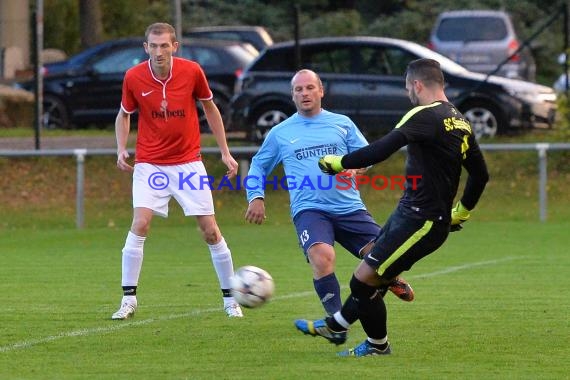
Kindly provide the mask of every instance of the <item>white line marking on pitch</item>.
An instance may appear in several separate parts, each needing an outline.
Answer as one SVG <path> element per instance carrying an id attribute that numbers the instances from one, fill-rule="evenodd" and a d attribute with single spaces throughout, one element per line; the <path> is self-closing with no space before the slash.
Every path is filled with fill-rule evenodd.
<path id="1" fill-rule="evenodd" d="M 106 327 L 88 328 L 66 332 L 42 338 L 23 341 L 4 346 L 0 346 L 0 353 L 29 348 L 38 345 L 70 337 L 79 337 L 97 334 L 103 334 L 131 327 L 150 324 L 155 322 L 171 320 L 196 316 L 203 314 L 220 311 L 220 308 L 212 308 L 208 309 L 203 309 L 181 314 L 174 314 L 169 316 L 153 318 L 138 321 L 126 322 L 117 321 L 115 326 Z M 451 267 L 439 271 L 411 276 L 407 278 L 427 278 L 477 267 L 491 265 L 524 258 L 520 256 L 518 257 L 508 257 L 500 259 L 480 262 Z M 315 294 L 311 291 L 307 291 L 275 297 L 275 299 L 287 299 L 307 296 Z"/>
<path id="2" fill-rule="evenodd" d="M 150 324 L 154 322 L 170 320 L 195 316 L 220 310 L 220 308 L 212 308 L 210 309 L 205 309 L 192 311 L 187 313 L 170 315 L 170 316 L 147 319 L 138 321 L 127 322 L 115 321 L 116 325 L 108 327 L 87 328 L 85 329 L 76 330 L 42 338 L 25 341 L 20 342 L 5 346 L 0 346 L 0 352 L 6 352 L 18 349 L 25 349 L 33 346 L 58 340 L 67 337 L 86 336 L 100 333 L 103 334 L 135 326 Z"/>
<path id="3" fill-rule="evenodd" d="M 525 256 L 519 256 L 517 257 L 508 257 L 500 259 L 480 262 L 476 263 L 466 264 L 458 266 L 450 267 L 439 271 L 423 274 L 409 276 L 408 278 L 427 278 L 458 271 L 466 269 L 469 269 L 481 266 L 491 265 L 514 260 L 525 258 Z"/>

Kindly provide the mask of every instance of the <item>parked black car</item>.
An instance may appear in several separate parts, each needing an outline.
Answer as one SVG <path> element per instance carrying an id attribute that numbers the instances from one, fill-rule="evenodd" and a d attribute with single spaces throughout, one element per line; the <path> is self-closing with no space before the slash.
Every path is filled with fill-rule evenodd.
<path id="1" fill-rule="evenodd" d="M 143 47 L 144 38 L 130 38 L 109 41 L 86 50 L 64 61 L 44 65 L 44 91 L 43 95 L 44 119 L 44 126 L 48 128 L 65 128 L 80 127 L 90 124 L 104 125 L 113 123 L 120 106 L 123 76 L 127 69 L 149 58 Z M 224 118 L 228 115 L 228 104 L 233 92 L 236 80 L 246 65 L 253 61 L 255 56 L 238 42 L 191 39 L 182 39 L 177 55 L 200 63 L 206 74 L 217 105 Z M 33 90 L 35 85 L 33 80 L 16 85 L 27 90 Z M 201 116 L 201 129 L 207 128 L 205 117 Z"/>
<path id="2" fill-rule="evenodd" d="M 345 114 L 351 118 L 367 136 L 374 137 L 385 133 L 394 127 L 397 121 L 412 107 L 405 89 L 405 70 L 409 61 L 420 58 L 431 58 L 440 62 L 446 81 L 446 94 L 468 118 L 477 136 L 493 136 L 510 130 L 552 125 L 555 115 L 556 95 L 552 88 L 529 82 L 471 72 L 447 58 L 421 45 L 404 40 L 375 37 L 333 37 L 300 40 L 301 68 L 309 68 L 320 74 L 325 90 L 323 106 L 331 111 Z M 243 73 L 236 86 L 236 94 L 230 104 L 231 120 L 229 129 L 246 131 L 252 141 L 261 141 L 269 129 L 293 113 L 295 109 L 291 97 L 290 81 L 296 69 L 295 60 L 295 42 L 291 41 L 272 45 L 262 52 Z"/>

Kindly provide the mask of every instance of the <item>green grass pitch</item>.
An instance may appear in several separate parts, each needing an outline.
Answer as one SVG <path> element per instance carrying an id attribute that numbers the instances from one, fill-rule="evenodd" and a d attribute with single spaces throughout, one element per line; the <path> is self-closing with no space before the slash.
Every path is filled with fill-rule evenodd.
<path id="1" fill-rule="evenodd" d="M 389 337 L 393 348 L 392 356 L 355 359 L 335 357 L 337 351 L 361 342 L 365 337 L 358 322 L 351 330 L 347 344 L 337 347 L 321 339 L 302 335 L 293 328 L 294 318 L 322 318 L 323 312 L 312 286 L 311 272 L 298 247 L 292 225 L 281 223 L 253 226 L 238 223 L 221 225 L 234 256 L 234 266 L 256 265 L 270 271 L 276 283 L 275 298 L 259 309 L 245 310 L 245 319 L 228 319 L 222 311 L 220 292 L 207 249 L 192 223 L 155 223 L 145 247 L 145 259 L 138 293 L 139 308 L 133 320 L 111 322 L 110 317 L 120 303 L 120 254 L 126 231 L 119 228 L 94 228 L 82 231 L 71 229 L 19 229 L 2 231 L 0 242 L 0 379 L 355 379 L 359 378 L 414 379 L 569 379 L 570 335 L 568 223 L 491 222 L 474 219 L 461 232 L 452 234 L 444 246 L 403 275 L 415 288 L 416 300 L 407 304 L 388 294 Z M 348 294 L 347 284 L 357 260 L 339 247 L 337 273 L 343 286 L 343 297 Z"/>

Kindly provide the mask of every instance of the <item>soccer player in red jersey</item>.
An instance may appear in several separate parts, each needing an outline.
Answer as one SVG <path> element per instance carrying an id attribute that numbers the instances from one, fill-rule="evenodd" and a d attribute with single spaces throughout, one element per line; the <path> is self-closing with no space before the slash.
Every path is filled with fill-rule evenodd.
<path id="1" fill-rule="evenodd" d="M 204 240 L 208 246 L 222 291 L 225 311 L 229 317 L 243 317 L 242 311 L 230 293 L 230 279 L 234 274 L 232 256 L 216 222 L 211 189 L 201 181 L 207 174 L 200 155 L 200 132 L 196 100 L 201 102 L 207 121 L 221 151 L 222 160 L 227 167 L 227 176 L 231 178 L 237 173 L 238 165 L 230 153 L 226 140 L 223 122 L 204 73 L 199 63 L 172 56 L 179 49 L 174 28 L 165 23 L 155 23 L 146 28 L 144 48 L 150 59 L 129 69 L 124 76 L 121 106 L 115 122 L 117 146 L 117 167 L 121 170 L 133 173 L 133 221 L 122 252 L 122 280 L 123 296 L 119 310 L 112 315 L 112 319 L 122 320 L 131 317 L 137 308 L 136 292 L 143 259 L 143 248 L 153 215 L 168 217 L 168 202 L 173 196 L 182 208 L 186 216 L 195 216 Z M 138 110 L 138 130 L 134 167 L 128 163 L 127 143 L 130 127 L 130 115 Z"/>

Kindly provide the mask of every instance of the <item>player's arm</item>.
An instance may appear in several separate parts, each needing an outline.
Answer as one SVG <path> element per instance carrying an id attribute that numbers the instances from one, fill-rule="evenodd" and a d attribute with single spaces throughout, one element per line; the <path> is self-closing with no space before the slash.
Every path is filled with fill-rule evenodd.
<path id="1" fill-rule="evenodd" d="M 471 212 L 477 204 L 489 179 L 487 167 L 482 153 L 476 141 L 473 137 L 470 141 L 468 149 L 466 152 L 466 157 L 463 162 L 463 167 L 467 170 L 468 176 L 464 190 L 460 200 L 451 211 L 451 230 L 456 231 L 461 229 L 461 224 L 468 220 Z"/>
<path id="2" fill-rule="evenodd" d="M 398 130 L 393 130 L 386 135 L 367 146 L 359 149 L 353 152 L 343 156 L 336 156 L 330 155 L 323 157 L 319 160 L 319 166 L 323 172 L 333 175 L 347 169 L 356 169 L 370 166 L 385 160 L 408 143 L 407 137 L 403 133 Z"/>
<path id="3" fill-rule="evenodd" d="M 120 170 L 127 171 L 132 171 L 133 167 L 127 163 L 127 159 L 129 158 L 129 154 L 127 148 L 128 139 L 130 128 L 130 114 L 124 111 L 121 107 L 117 115 L 115 122 L 115 130 L 117 146 L 117 166 Z"/>
<path id="4" fill-rule="evenodd" d="M 473 140 L 472 144 L 468 150 L 463 165 L 468 173 L 468 177 L 464 191 L 460 201 L 467 209 L 472 210 L 474 209 L 480 198 L 489 179 L 488 169 L 482 153 L 477 143 Z"/>
<path id="5" fill-rule="evenodd" d="M 422 112 L 429 108 L 418 106 L 409 111 L 391 131 L 383 137 L 364 148 L 358 150 L 343 157 L 340 163 L 343 168 L 350 168 L 367 167 L 385 160 L 403 147 L 407 145 L 412 141 L 417 142 L 433 139 L 434 131 L 431 113 Z"/>
<path id="6" fill-rule="evenodd" d="M 230 178 L 237 174 L 238 164 L 231 154 L 227 143 L 223 121 L 219 110 L 212 99 L 200 100 L 209 126 L 216 140 L 218 146 L 221 152 L 222 160 L 228 169 L 226 175 Z"/>
<path id="7" fill-rule="evenodd" d="M 261 147 L 252 159 L 247 177 L 244 180 L 244 186 L 246 189 L 246 194 L 248 203 L 248 207 L 245 214 L 245 218 L 249 223 L 262 224 L 266 217 L 265 208 L 265 178 L 277 165 L 281 160 L 281 156 L 279 147 L 273 137 L 271 130 L 264 140 Z"/>
<path id="8" fill-rule="evenodd" d="M 369 145 L 367 140 L 357 126 L 349 118 L 350 122 L 350 127 L 348 130 L 346 140 L 346 144 L 347 154 Z M 346 170 L 347 175 L 353 177 L 364 174 L 370 167 L 362 167 L 364 168 L 350 169 Z"/>
<path id="9" fill-rule="evenodd" d="M 347 169 L 353 169 L 367 167 L 385 160 L 408 143 L 406 136 L 398 130 L 393 130 L 383 137 L 369 145 L 344 156 L 341 161 L 342 166 Z"/>

